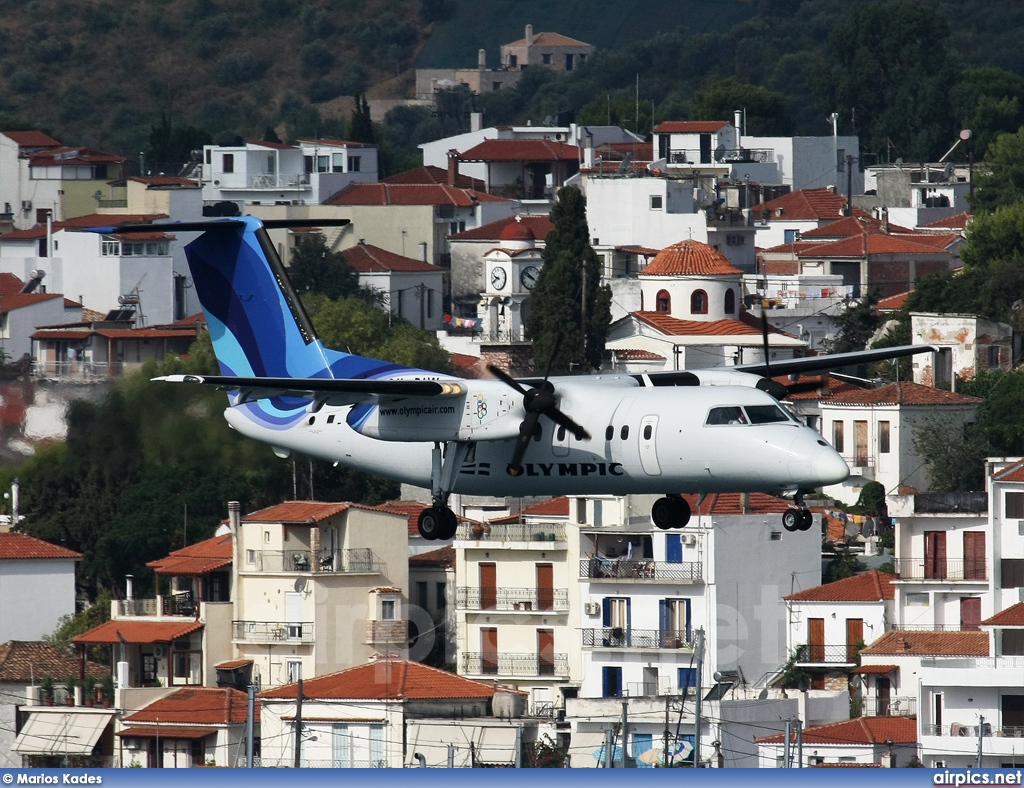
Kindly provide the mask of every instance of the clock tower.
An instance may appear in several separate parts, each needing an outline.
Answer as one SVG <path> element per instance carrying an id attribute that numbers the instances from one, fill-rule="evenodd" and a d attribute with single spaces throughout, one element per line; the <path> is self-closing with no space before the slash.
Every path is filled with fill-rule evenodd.
<path id="1" fill-rule="evenodd" d="M 484 287 L 478 307 L 478 317 L 481 327 L 482 354 L 490 363 L 519 372 L 528 372 L 522 366 L 530 354 L 524 328 L 529 309 L 530 296 L 539 279 L 542 263 L 541 251 L 536 248 L 536 239 L 531 229 L 518 219 L 505 227 L 499 236 L 499 245 L 484 254 Z"/>

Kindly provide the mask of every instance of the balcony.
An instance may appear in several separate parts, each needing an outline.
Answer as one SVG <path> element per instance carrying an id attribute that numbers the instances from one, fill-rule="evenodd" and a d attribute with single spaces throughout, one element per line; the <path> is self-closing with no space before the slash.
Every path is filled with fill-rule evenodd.
<path id="1" fill-rule="evenodd" d="M 524 544 L 534 542 L 566 542 L 566 536 L 564 524 L 549 523 L 529 525 L 520 523 L 510 523 L 508 524 L 489 524 L 481 530 L 479 525 L 461 524 L 457 532 L 456 539 L 460 540 L 488 542 L 488 547 L 493 547 L 495 542 Z"/>
<path id="2" fill-rule="evenodd" d="M 367 621 L 366 638 L 367 644 L 399 644 L 403 646 L 408 645 L 408 622 L 404 620 L 380 620 L 378 621 Z"/>
<path id="3" fill-rule="evenodd" d="M 386 565 L 368 548 L 313 552 L 308 550 L 254 551 L 255 567 L 254 571 L 278 573 L 360 574 L 382 574 L 386 572 Z"/>
<path id="4" fill-rule="evenodd" d="M 232 622 L 233 630 L 233 640 L 238 642 L 271 644 L 283 642 L 298 643 L 312 643 L 314 639 L 314 626 L 312 622 L 267 622 L 241 620 Z"/>
<path id="5" fill-rule="evenodd" d="M 580 577 L 596 580 L 614 580 L 666 582 L 684 582 L 695 583 L 703 581 L 701 564 L 696 562 L 658 562 L 651 560 L 634 560 L 604 559 L 596 557 L 580 561 Z"/>
<path id="6" fill-rule="evenodd" d="M 158 617 L 167 616 L 196 617 L 200 610 L 201 605 L 191 591 L 182 591 L 153 598 L 138 598 L 119 600 L 114 600 L 112 611 L 114 619 L 137 617 Z"/>
<path id="7" fill-rule="evenodd" d="M 104 380 L 119 375 L 127 366 L 121 362 L 101 362 L 60 360 L 62 361 L 32 361 L 31 376 L 38 378 L 63 380 L 96 381 Z"/>
<path id="8" fill-rule="evenodd" d="M 567 589 L 504 588 L 490 589 L 483 589 L 475 587 L 458 587 L 456 591 L 456 609 L 461 610 L 511 611 L 520 612 L 566 612 L 568 608 Z"/>
<path id="9" fill-rule="evenodd" d="M 533 677 L 551 677 L 568 678 L 568 654 L 545 655 L 524 653 L 507 653 L 491 654 L 464 652 L 462 656 L 460 674 L 470 676 Z"/>
<path id="10" fill-rule="evenodd" d="M 968 582 L 986 582 L 988 578 L 986 559 L 947 559 L 943 560 L 919 558 L 894 559 L 895 580 L 902 581 Z"/>
<path id="11" fill-rule="evenodd" d="M 884 716 L 917 717 L 917 698 L 912 696 L 896 696 L 886 699 L 871 696 L 863 698 L 862 712 L 864 716 Z"/>
<path id="12" fill-rule="evenodd" d="M 693 651 L 694 646 L 692 632 L 687 630 L 667 630 L 629 629 L 618 627 L 602 627 L 604 628 L 582 629 L 582 647 L 592 649 L 611 648 L 660 649 Z"/>
<path id="13" fill-rule="evenodd" d="M 796 647 L 796 665 L 856 665 L 856 645 L 847 645 L 803 644 Z"/>

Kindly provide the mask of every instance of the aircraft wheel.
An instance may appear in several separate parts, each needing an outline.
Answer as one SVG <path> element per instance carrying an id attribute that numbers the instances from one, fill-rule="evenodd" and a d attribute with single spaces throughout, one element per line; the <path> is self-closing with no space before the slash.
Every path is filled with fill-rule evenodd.
<path id="1" fill-rule="evenodd" d="M 457 533 L 458 521 L 454 512 L 448 506 L 441 509 L 443 525 L 441 534 L 438 538 L 442 540 L 446 540 L 453 539 Z"/>
<path id="2" fill-rule="evenodd" d="M 690 516 L 690 507 L 686 500 L 678 496 L 668 496 L 658 499 L 652 506 L 651 515 L 653 523 L 660 529 L 665 530 L 684 527 L 689 522 Z"/>
<path id="3" fill-rule="evenodd" d="M 676 505 L 676 525 L 681 528 L 687 525 L 691 516 L 691 510 L 687 500 L 679 496 L 671 499 Z"/>
<path id="4" fill-rule="evenodd" d="M 794 532 L 800 529 L 802 521 L 800 509 L 790 508 L 783 515 L 782 520 L 784 529 L 790 532 Z"/>
<path id="5" fill-rule="evenodd" d="M 442 508 L 428 507 L 421 512 L 418 519 L 418 529 L 420 536 L 427 540 L 431 541 L 441 538 L 445 525 L 444 517 Z"/>
<path id="6" fill-rule="evenodd" d="M 811 529 L 813 525 L 813 513 L 809 510 L 800 510 L 801 519 L 799 527 L 799 531 L 807 531 Z"/>

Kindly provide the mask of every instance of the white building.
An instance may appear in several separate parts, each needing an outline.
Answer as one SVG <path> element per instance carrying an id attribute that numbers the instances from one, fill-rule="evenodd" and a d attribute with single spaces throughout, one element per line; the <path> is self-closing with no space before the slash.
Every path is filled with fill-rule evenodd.
<path id="1" fill-rule="evenodd" d="M 82 554 L 21 533 L 0 532 L 0 600 L 0 643 L 10 640 L 38 641 L 54 632 L 64 616 L 73 616 L 75 612 L 75 579 L 76 563 L 82 559 Z"/>
<path id="2" fill-rule="evenodd" d="M 366 243 L 360 243 L 341 252 L 348 266 L 358 273 L 360 286 L 381 295 L 384 305 L 395 315 L 405 319 L 416 328 L 435 331 L 442 327 L 446 271 L 438 266 L 394 253 Z"/>
<path id="3" fill-rule="evenodd" d="M 1012 326 L 977 315 L 938 314 L 934 313 L 911 313 L 911 343 L 937 346 L 939 351 L 914 357 L 913 366 L 914 383 L 939 387 L 951 386 L 955 389 L 957 380 L 970 380 L 978 373 L 997 369 L 1010 370 L 1020 356 L 1021 340 L 1015 333 Z"/>
<path id="4" fill-rule="evenodd" d="M 825 725 L 806 727 L 802 733 L 802 751 L 804 763 L 799 763 L 795 727 L 791 733 L 790 747 L 785 747 L 785 736 L 777 734 L 758 738 L 759 768 L 790 768 L 824 766 L 865 766 L 904 767 L 911 766 L 918 756 L 918 741 L 916 720 L 904 717 L 864 717 Z M 789 764 L 786 763 L 785 753 L 789 753 Z"/>

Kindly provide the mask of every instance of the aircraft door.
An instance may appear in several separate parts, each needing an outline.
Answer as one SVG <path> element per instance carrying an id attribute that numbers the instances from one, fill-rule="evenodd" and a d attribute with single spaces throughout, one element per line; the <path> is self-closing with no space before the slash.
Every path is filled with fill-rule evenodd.
<path id="1" fill-rule="evenodd" d="M 660 476 L 662 472 L 657 454 L 656 442 L 658 419 L 658 415 L 647 415 L 642 418 L 639 426 L 638 435 L 641 463 L 644 470 L 649 476 Z"/>

